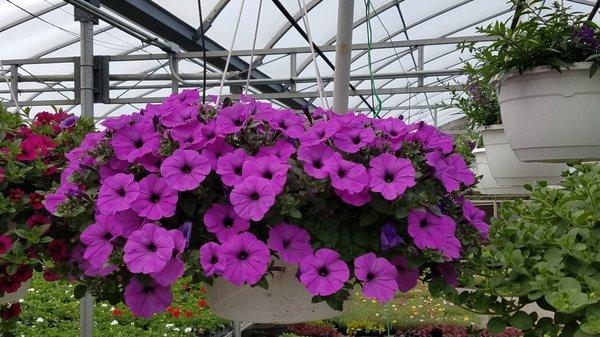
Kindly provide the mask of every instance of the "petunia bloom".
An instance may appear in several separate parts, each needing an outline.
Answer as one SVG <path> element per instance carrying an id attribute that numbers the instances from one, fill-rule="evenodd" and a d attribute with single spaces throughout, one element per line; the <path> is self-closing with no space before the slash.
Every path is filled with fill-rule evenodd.
<path id="1" fill-rule="evenodd" d="M 166 182 L 164 178 L 159 178 L 155 173 L 147 176 L 140 181 L 140 193 L 137 199 L 132 203 L 131 208 L 141 216 L 151 220 L 158 220 L 164 217 L 172 217 L 175 213 L 178 196 L 177 192 Z"/>
<path id="2" fill-rule="evenodd" d="M 232 152 L 226 154 L 222 157 L 218 159 L 216 173 L 220 175 L 223 183 L 228 186 L 233 186 L 243 181 L 242 174 L 242 169 L 244 164 L 249 157 L 243 149 L 239 148 Z"/>
<path id="3" fill-rule="evenodd" d="M 225 263 L 224 259 L 220 255 L 220 245 L 214 242 L 208 242 L 201 246 L 200 251 L 200 263 L 204 271 L 204 276 L 220 275 L 224 271 L 225 267 Z"/>
<path id="4" fill-rule="evenodd" d="M 485 221 L 485 212 L 482 210 L 476 207 L 468 200 L 463 200 L 463 215 L 465 219 L 479 231 L 483 239 L 487 239 L 489 236 L 489 225 Z"/>
<path id="5" fill-rule="evenodd" d="M 318 121 L 308 130 L 300 137 L 300 142 L 302 146 L 311 146 L 319 144 L 325 141 L 334 135 L 340 129 L 340 125 L 334 121 Z"/>
<path id="6" fill-rule="evenodd" d="M 347 265 L 341 258 L 339 253 L 333 250 L 326 248 L 321 248 L 313 254 L 308 255 L 300 261 L 299 269 L 300 281 L 306 288 L 311 295 L 316 296 L 328 296 L 333 294 L 340 290 L 349 278 L 349 269 Z"/>
<path id="7" fill-rule="evenodd" d="M 250 113 L 249 108 L 247 105 L 240 103 L 236 103 L 231 106 L 221 109 L 216 119 L 216 129 L 219 134 L 225 135 L 238 132 L 240 130 L 246 125 Z"/>
<path id="8" fill-rule="evenodd" d="M 140 189 L 139 184 L 134 179 L 134 175 L 130 174 L 118 173 L 113 176 L 105 178 L 98 192 L 97 205 L 99 211 L 104 214 L 112 214 L 129 209 L 132 202 L 138 198 Z"/>
<path id="9" fill-rule="evenodd" d="M 244 179 L 251 177 L 258 177 L 266 179 L 270 183 L 273 190 L 278 194 L 282 192 L 286 182 L 288 170 L 290 169 L 290 165 L 280 161 L 278 157 L 272 156 L 267 157 L 257 158 L 250 158 L 244 162 L 242 170 L 242 175 Z"/>
<path id="10" fill-rule="evenodd" d="M 193 150 L 178 149 L 170 156 L 164 160 L 161 166 L 160 171 L 166 182 L 168 184 L 174 189 L 178 191 L 184 191 L 196 189 L 211 171 L 211 165 L 208 159 L 197 152 Z"/>
<path id="11" fill-rule="evenodd" d="M 298 138 L 305 132 L 303 124 L 304 119 L 292 111 L 290 110 L 277 110 L 272 113 L 267 115 L 266 118 L 269 125 L 274 129 L 279 131 L 289 138 Z"/>
<path id="12" fill-rule="evenodd" d="M 269 237 L 267 244 L 270 249 L 278 253 L 280 259 L 285 262 L 297 264 L 306 256 L 312 253 L 312 248 L 310 242 L 310 234 L 304 229 L 295 225 L 285 223 L 281 223 L 269 229 Z"/>
<path id="13" fill-rule="evenodd" d="M 369 189 L 365 187 L 361 192 L 355 193 L 351 193 L 346 190 L 342 190 L 334 189 L 334 193 L 339 197 L 347 204 L 357 207 L 363 206 L 371 201 L 372 199 L 369 193 Z"/>
<path id="14" fill-rule="evenodd" d="M 381 193 L 384 198 L 391 201 L 402 195 L 407 188 L 415 185 L 415 170 L 410 160 L 397 157 L 388 153 L 384 153 L 370 160 L 370 167 L 368 171 L 369 175 L 369 186 L 372 191 Z"/>
<path id="15" fill-rule="evenodd" d="M 412 238 L 417 248 L 422 249 L 437 249 L 449 258 L 456 258 L 460 248 L 460 242 L 454 237 L 456 225 L 453 219 L 446 215 L 438 216 L 427 210 L 411 209 L 408 215 L 408 233 Z"/>
<path id="16" fill-rule="evenodd" d="M 398 290 L 405 293 L 412 289 L 416 287 L 420 273 L 419 268 L 409 268 L 408 260 L 404 257 L 398 256 L 389 261 L 396 267 L 397 272 L 397 276 L 396 280 L 398 285 Z"/>
<path id="17" fill-rule="evenodd" d="M 325 167 L 331 179 L 332 186 L 340 190 L 345 190 L 351 193 L 359 193 L 368 185 L 369 179 L 368 173 L 363 165 L 344 160 L 339 153 L 335 152 L 332 156 L 325 160 Z"/>
<path id="18" fill-rule="evenodd" d="M 169 234 L 167 230 L 154 224 L 146 224 L 139 230 L 132 233 L 129 237 L 124 247 L 124 255 L 123 259 L 126 264 L 128 269 L 133 273 L 153 273 L 161 271 L 171 259 L 174 248 L 174 242 L 173 237 Z"/>
<path id="19" fill-rule="evenodd" d="M 230 237 L 239 234 L 239 233 L 248 229 L 250 225 L 249 221 L 242 218 L 236 214 L 232 205 L 213 204 L 204 214 L 203 221 L 208 231 L 216 235 L 217 239 L 222 243 L 228 241 Z"/>
<path id="20" fill-rule="evenodd" d="M 214 142 L 206 145 L 201 154 L 206 157 L 210 161 L 212 170 L 218 170 L 218 159 L 229 153 L 234 151 L 233 147 L 225 142 L 224 138 L 217 138 Z"/>
<path id="21" fill-rule="evenodd" d="M 257 221 L 261 220 L 269 209 L 274 205 L 276 193 L 271 184 L 267 179 L 252 176 L 247 178 L 241 183 L 234 187 L 230 195 L 230 200 L 234 207 L 235 212 L 243 219 Z"/>
<path id="22" fill-rule="evenodd" d="M 453 148 L 453 139 L 451 135 L 448 135 L 441 132 L 435 127 L 424 123 L 420 123 L 416 132 L 416 138 L 422 145 L 426 150 L 440 151 L 445 154 L 451 152 Z"/>
<path id="23" fill-rule="evenodd" d="M 332 156 L 334 152 L 331 148 L 324 144 L 320 143 L 319 144 L 310 146 L 302 146 L 298 149 L 297 158 L 304 163 L 304 170 L 308 175 L 318 179 L 326 178 L 329 174 L 325 167 L 325 160 Z"/>
<path id="24" fill-rule="evenodd" d="M 386 302 L 392 299 L 398 289 L 398 285 L 396 280 L 397 274 L 396 268 L 385 258 L 379 258 L 373 253 L 367 253 L 356 258 L 354 262 L 355 267 L 354 274 L 357 279 L 361 281 L 362 287 L 362 291 L 365 297 L 374 299 L 380 302 Z"/>
<path id="25" fill-rule="evenodd" d="M 358 128 L 344 128 L 339 131 L 335 134 L 333 138 L 335 146 L 341 150 L 350 153 L 356 153 L 366 145 L 372 142 L 376 138 L 372 129 L 368 128 L 356 127 Z"/>
<path id="26" fill-rule="evenodd" d="M 246 232 L 232 237 L 220 247 L 220 255 L 223 259 L 225 263 L 225 268 L 222 275 L 228 281 L 238 286 L 246 284 L 251 285 L 256 284 L 263 276 L 266 272 L 270 258 L 269 250 L 266 244 L 258 239 L 251 233 Z"/>
<path id="27" fill-rule="evenodd" d="M 141 229 L 146 220 L 130 209 L 123 211 L 119 212 L 113 215 L 107 215 L 101 214 L 97 212 L 95 216 L 96 224 L 108 224 L 111 226 L 116 226 L 120 227 L 122 231 L 121 236 L 127 239 L 131 233 L 137 230 Z"/>
<path id="28" fill-rule="evenodd" d="M 150 276 L 158 283 L 163 286 L 170 286 L 184 274 L 185 270 L 185 266 L 182 260 L 182 254 L 186 247 L 187 242 L 180 230 L 171 230 L 167 233 L 173 238 L 174 246 L 172 256 L 165 266 L 161 271 L 150 273 Z"/>
<path id="29" fill-rule="evenodd" d="M 146 122 L 138 122 L 135 125 L 117 130 L 111 140 L 110 143 L 115 152 L 115 156 L 120 159 L 132 162 L 146 154 L 154 152 L 158 150 L 160 145 L 160 137 L 159 133 L 155 131 L 154 125 Z"/>
<path id="30" fill-rule="evenodd" d="M 112 242 L 122 234 L 122 228 L 116 224 L 110 224 L 106 222 L 100 222 L 89 226 L 80 234 L 80 241 L 86 246 L 83 258 L 89 262 L 92 267 L 99 267 L 105 264 L 113 249 L 113 244 Z"/>
<path id="31" fill-rule="evenodd" d="M 12 241 L 10 237 L 5 235 L 0 235 L 0 255 L 2 255 L 9 251 L 11 249 L 12 245 Z"/>
<path id="32" fill-rule="evenodd" d="M 380 243 L 382 250 L 386 251 L 399 245 L 404 242 L 398 234 L 395 226 L 391 223 L 387 223 L 382 226 L 380 238 Z"/>
<path id="33" fill-rule="evenodd" d="M 124 293 L 125 304 L 129 307 L 132 313 L 136 316 L 147 318 L 151 317 L 156 313 L 164 312 L 168 306 L 172 303 L 173 297 L 169 286 L 162 286 L 152 279 L 146 283 L 140 282 L 136 277 L 132 277 L 125 288 Z"/>
<path id="34" fill-rule="evenodd" d="M 193 123 L 198 120 L 198 116 L 199 112 L 198 106 L 186 106 L 178 104 L 174 104 L 169 108 L 167 109 L 168 113 L 160 118 L 162 124 L 167 127 L 178 127 L 187 124 Z"/>
<path id="35" fill-rule="evenodd" d="M 296 152 L 293 144 L 285 140 L 278 140 L 274 145 L 270 146 L 264 146 L 259 149 L 256 155 L 256 158 L 266 157 L 270 156 L 274 156 L 279 158 L 281 162 L 287 162 L 292 155 Z"/>
<path id="36" fill-rule="evenodd" d="M 452 192 L 457 191 L 460 187 L 461 183 L 468 185 L 474 184 L 475 180 L 475 175 L 468 167 L 460 155 L 456 153 L 446 157 L 444 157 L 442 153 L 437 151 L 426 153 L 425 158 L 428 165 L 434 168 L 434 176 L 441 181 L 443 185 L 448 192 Z"/>

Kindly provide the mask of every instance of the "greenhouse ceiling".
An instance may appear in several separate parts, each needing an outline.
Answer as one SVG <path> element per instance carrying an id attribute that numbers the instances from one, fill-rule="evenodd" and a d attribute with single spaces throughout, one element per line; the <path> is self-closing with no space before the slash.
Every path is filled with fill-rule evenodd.
<path id="1" fill-rule="evenodd" d="M 55 104 L 76 113 L 80 112 L 78 70 L 82 29 L 75 16 L 92 13 L 100 18 L 93 29 L 93 53 L 98 59 L 94 62 L 106 83 L 94 106 L 96 118 L 130 113 L 186 87 L 201 87 L 206 59 L 207 95 L 235 95 L 246 92 L 251 95 L 297 109 L 306 104 L 317 106 L 330 105 L 333 88 L 338 0 L 78 0 L 0 0 L 0 32 L 2 68 L 0 74 L 0 101 L 7 106 L 33 106 L 35 111 L 48 108 L 48 104 Z M 450 90 L 466 80 L 460 69 L 472 56 L 456 48 L 459 41 L 487 42 L 478 34 L 475 27 L 512 19 L 511 5 L 503 0 L 373 0 L 368 7 L 366 1 L 355 1 L 351 77 L 352 90 L 349 100 L 351 109 L 368 113 L 379 103 L 372 95 L 374 89 L 381 101 L 381 116 L 403 115 L 411 121 L 422 120 L 443 125 L 462 117 L 459 110 L 444 104 L 449 102 Z M 596 1 L 564 0 L 575 11 L 589 13 Z"/>

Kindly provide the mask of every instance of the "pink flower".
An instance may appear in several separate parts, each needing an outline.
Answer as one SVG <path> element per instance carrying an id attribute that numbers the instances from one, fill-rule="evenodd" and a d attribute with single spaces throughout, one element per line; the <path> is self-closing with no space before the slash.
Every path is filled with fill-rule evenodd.
<path id="1" fill-rule="evenodd" d="M 485 221 L 485 215 L 486 215 L 484 211 L 476 207 L 468 200 L 463 200 L 463 215 L 468 222 L 474 226 L 480 233 L 483 239 L 487 239 L 489 236 L 489 225 Z"/>
<path id="2" fill-rule="evenodd" d="M 333 137 L 334 141 L 334 145 L 341 150 L 350 153 L 355 153 L 357 152 L 366 145 L 372 142 L 375 138 L 373 130 L 369 128 L 360 128 L 344 128 L 337 132 Z"/>
<path id="3" fill-rule="evenodd" d="M 201 155 L 196 151 L 192 150 L 178 149 L 172 155 L 165 159 L 161 166 L 161 173 L 167 183 L 174 189 L 178 191 L 184 191 L 196 189 L 210 172 L 211 168 L 209 160 L 205 157 Z"/>
<path id="4" fill-rule="evenodd" d="M 241 183 L 234 187 L 230 195 L 230 200 L 234 207 L 235 212 L 243 219 L 258 221 L 262 219 L 266 213 L 275 202 L 276 193 L 273 188 L 271 183 L 266 179 L 253 176 L 247 178 Z"/>
<path id="5" fill-rule="evenodd" d="M 347 204 L 357 207 L 363 206 L 368 203 L 372 200 L 369 193 L 369 189 L 365 187 L 361 192 L 355 193 L 351 193 L 345 190 L 334 189 L 334 193 L 339 197 Z"/>
<path id="6" fill-rule="evenodd" d="M 181 126 L 186 124 L 190 124 L 198 120 L 199 109 L 198 106 L 186 106 L 178 104 L 174 104 L 171 108 L 167 109 L 168 113 L 161 118 L 161 123 L 165 126 L 170 128 L 175 127 Z M 168 103 L 166 101 L 163 106 Z"/>
<path id="7" fill-rule="evenodd" d="M 337 122 L 333 121 L 320 121 L 315 123 L 312 127 L 301 136 L 300 137 L 300 142 L 302 146 L 309 146 L 316 145 L 325 141 L 335 134 L 340 128 L 340 126 Z"/>
<path id="8" fill-rule="evenodd" d="M 225 269 L 225 263 L 224 259 L 220 257 L 220 245 L 216 243 L 212 242 L 208 242 L 201 246 L 200 251 L 200 263 L 204 271 L 204 276 L 220 275 Z"/>
<path id="9" fill-rule="evenodd" d="M 365 297 L 371 298 L 381 302 L 386 302 L 392 299 L 398 289 L 398 285 L 396 280 L 397 274 L 396 268 L 385 258 L 379 258 L 373 253 L 367 253 L 356 258 L 354 262 L 355 268 L 354 274 L 356 278 L 362 282 L 362 291 Z"/>
<path id="10" fill-rule="evenodd" d="M 123 259 L 126 264 L 128 269 L 133 273 L 147 273 L 145 274 L 160 272 L 170 260 L 173 254 L 174 246 L 174 242 L 173 238 L 166 229 L 152 224 L 146 224 L 139 230 L 132 233 L 129 237 L 124 247 L 124 254 Z"/>
<path id="11" fill-rule="evenodd" d="M 284 140 L 279 140 L 272 146 L 266 146 L 259 148 L 259 149 L 256 155 L 256 158 L 275 156 L 279 158 L 283 162 L 287 162 L 292 155 L 295 151 L 294 145 Z"/>
<path id="12" fill-rule="evenodd" d="M 313 254 L 308 255 L 301 260 L 299 267 L 300 281 L 306 288 L 311 295 L 316 296 L 328 296 L 333 294 L 340 290 L 349 278 L 349 269 L 346 263 L 340 258 L 340 254 L 333 250 L 325 248 L 321 248 Z"/>
<path id="13" fill-rule="evenodd" d="M 95 217 L 96 221 L 96 224 L 105 224 L 109 226 L 113 226 L 118 227 L 122 229 L 122 234 L 121 234 L 124 238 L 128 238 L 131 233 L 137 230 L 141 229 L 145 221 L 146 220 L 130 209 L 118 212 L 117 214 L 111 215 L 104 215 L 97 212 Z"/>
<path id="14" fill-rule="evenodd" d="M 146 122 L 139 122 L 132 126 L 122 128 L 116 131 L 110 142 L 110 143 L 114 150 L 116 158 L 132 162 L 146 154 L 154 152 L 158 150 L 160 145 L 160 137 L 159 133 L 155 131 L 154 125 Z"/>
<path id="15" fill-rule="evenodd" d="M 160 167 L 162 163 L 162 158 L 156 154 L 154 153 L 149 153 L 142 156 L 134 161 L 135 164 L 139 164 L 147 171 L 151 173 L 158 173 L 160 169 Z"/>
<path id="16" fill-rule="evenodd" d="M 351 193 L 359 193 L 368 185 L 369 177 L 364 166 L 343 159 L 339 153 L 335 152 L 334 154 L 325 160 L 325 167 L 328 172 L 331 179 L 332 186 L 340 190 L 345 190 Z"/>
<path id="17" fill-rule="evenodd" d="M 233 147 L 225 142 L 224 138 L 217 138 L 214 142 L 206 145 L 206 148 L 202 151 L 202 155 L 208 159 L 211 164 L 211 169 L 216 171 L 218 168 L 218 159 L 229 153 L 234 151 Z"/>
<path id="18" fill-rule="evenodd" d="M 171 230 L 167 233 L 172 237 L 174 244 L 173 252 L 171 258 L 166 265 L 161 271 L 150 273 L 151 277 L 158 283 L 163 286 L 169 286 L 172 284 L 184 274 L 185 266 L 182 260 L 182 254 L 186 247 L 187 242 L 182 233 L 178 230 Z"/>
<path id="19" fill-rule="evenodd" d="M 147 318 L 151 317 L 156 313 L 164 312 L 168 306 L 172 303 L 173 297 L 170 287 L 162 286 L 152 279 L 146 283 L 140 282 L 136 277 L 132 277 L 125 288 L 124 295 L 125 302 L 134 315 Z"/>
<path id="20" fill-rule="evenodd" d="M 147 176 L 140 181 L 140 193 L 138 198 L 132 203 L 131 208 L 141 216 L 151 220 L 159 220 L 164 217 L 170 217 L 174 215 L 178 198 L 177 192 L 163 179 L 154 174 L 152 174 Z"/>
<path id="21" fill-rule="evenodd" d="M 441 152 L 436 151 L 425 154 L 426 162 L 429 166 L 433 167 L 435 171 L 434 176 L 441 181 L 447 191 L 451 193 L 460 189 L 460 184 L 463 183 L 469 186 L 475 183 L 475 175 L 468 167 L 460 155 L 455 153 L 449 156 L 444 158 Z"/>
<path id="22" fill-rule="evenodd" d="M 277 252 L 281 260 L 285 262 L 297 264 L 306 256 L 312 253 L 312 248 L 310 242 L 310 236 L 306 230 L 295 225 L 285 223 L 281 223 L 269 229 L 269 237 L 267 244 L 269 248 Z"/>
<path id="23" fill-rule="evenodd" d="M 397 276 L 396 280 L 398 285 L 398 289 L 402 292 L 405 293 L 412 289 L 417 285 L 420 272 L 418 268 L 409 269 L 408 261 L 405 257 L 397 256 L 390 261 L 396 268 L 397 272 Z"/>
<path id="24" fill-rule="evenodd" d="M 236 103 L 231 106 L 221 109 L 218 114 L 216 118 L 217 132 L 222 135 L 225 135 L 238 132 L 240 130 L 246 125 L 250 113 L 248 105 L 245 105 L 241 103 Z"/>
<path id="25" fill-rule="evenodd" d="M 218 159 L 216 172 L 220 175 L 223 183 L 228 186 L 233 186 L 243 181 L 242 174 L 242 169 L 244 164 L 249 157 L 243 149 L 239 148 L 234 151 L 226 154 L 222 157 Z"/>
<path id="26" fill-rule="evenodd" d="M 303 124 L 304 118 L 297 115 L 292 111 L 288 110 L 277 110 L 270 114 L 266 117 L 269 124 L 272 128 L 281 132 L 286 136 L 292 138 L 298 138 L 305 132 Z"/>
<path id="27" fill-rule="evenodd" d="M 122 228 L 115 224 L 108 224 L 106 221 L 89 225 L 80 235 L 80 241 L 86 246 L 83 258 L 89 262 L 92 267 L 99 267 L 104 265 L 113 250 L 113 241 L 122 234 Z"/>
<path id="28" fill-rule="evenodd" d="M 171 130 L 171 135 L 174 140 L 178 143 L 181 148 L 186 149 L 191 149 L 200 150 L 203 146 L 201 145 L 203 138 L 202 128 L 206 126 L 199 121 L 196 121 L 179 126 L 178 126 Z M 213 140 L 215 136 L 214 132 L 212 138 Z"/>
<path id="29" fill-rule="evenodd" d="M 407 188 L 415 185 L 415 170 L 410 160 L 395 157 L 393 154 L 385 153 L 371 159 L 369 171 L 369 186 L 372 191 L 381 193 L 384 198 L 391 201 L 402 195 Z"/>
<path id="30" fill-rule="evenodd" d="M 98 193 L 97 206 L 99 211 L 104 214 L 112 214 L 129 209 L 132 202 L 138 198 L 140 189 L 139 184 L 134 181 L 134 174 L 129 174 L 120 173 L 106 178 L 101 185 Z"/>
<path id="31" fill-rule="evenodd" d="M 248 229 L 250 225 L 248 221 L 240 217 L 235 213 L 232 205 L 226 205 L 214 204 L 205 212 L 203 219 L 205 225 L 208 231 L 216 235 L 217 239 L 221 242 L 226 242 L 229 238 L 242 232 Z"/>
<path id="32" fill-rule="evenodd" d="M 456 225 L 453 219 L 446 215 L 438 216 L 429 211 L 425 210 L 411 209 L 408 215 L 408 234 L 412 237 L 416 247 L 420 249 L 436 249 L 443 253 L 447 258 L 455 258 L 459 257 L 460 249 L 460 242 L 454 237 Z"/>
<path id="33" fill-rule="evenodd" d="M 331 148 L 324 144 L 320 143 L 312 146 L 302 146 L 298 149 L 297 158 L 304 163 L 304 170 L 308 175 L 318 179 L 326 178 L 329 174 L 325 166 L 325 160 L 331 157 L 334 152 Z"/>
<path id="34" fill-rule="evenodd" d="M 287 177 L 287 173 L 290 167 L 289 165 L 281 162 L 278 157 L 270 156 L 271 157 L 253 158 L 246 160 L 243 166 L 242 173 L 243 178 L 246 179 L 249 177 L 258 177 L 266 179 L 271 185 L 276 194 L 282 193 Z"/>
<path id="35" fill-rule="evenodd" d="M 252 285 L 257 283 L 263 276 L 266 272 L 270 258 L 270 254 L 266 244 L 259 240 L 251 233 L 246 232 L 232 237 L 220 247 L 219 253 L 225 262 L 225 268 L 222 274 L 225 279 L 239 287 L 245 284 Z"/>
<path id="36" fill-rule="evenodd" d="M 452 136 L 445 134 L 441 132 L 435 127 L 424 123 L 420 123 L 416 133 L 416 138 L 422 145 L 426 150 L 440 151 L 445 154 L 451 152 L 453 148 L 453 140 Z"/>
<path id="37" fill-rule="evenodd" d="M 11 249 L 12 245 L 12 241 L 10 237 L 5 235 L 0 235 L 0 255 L 3 255 Z"/>

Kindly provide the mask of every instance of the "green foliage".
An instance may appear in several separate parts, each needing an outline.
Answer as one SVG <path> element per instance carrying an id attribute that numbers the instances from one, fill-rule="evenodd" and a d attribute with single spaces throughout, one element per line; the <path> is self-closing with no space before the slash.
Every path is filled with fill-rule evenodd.
<path id="1" fill-rule="evenodd" d="M 472 129 L 483 126 L 487 126 L 497 124 L 501 124 L 501 120 L 500 109 L 495 89 L 487 81 L 482 80 L 478 72 L 481 70 L 469 64 L 465 64 L 465 70 L 469 76 L 467 81 L 462 90 L 459 91 L 453 90 L 451 103 L 457 106 L 465 115 L 468 119 L 470 128 Z"/>
<path id="2" fill-rule="evenodd" d="M 563 173 L 564 179 L 559 187 L 549 187 L 544 181 L 531 188 L 531 199 L 506 203 L 501 207 L 499 218 L 493 220 L 490 244 L 484 251 L 482 257 L 473 263 L 471 273 L 477 276 L 470 285 L 476 291 L 460 293 L 446 289 L 445 294 L 453 301 L 479 312 L 496 315 L 487 326 L 492 331 L 499 331 L 508 325 L 524 330 L 527 336 L 541 336 L 545 333 L 556 334 L 563 326 L 563 336 L 600 336 L 600 163 L 575 165 L 570 172 Z M 522 307 L 533 302 L 543 309 L 555 313 L 554 317 L 537 320 L 537 314 L 521 311 Z"/>

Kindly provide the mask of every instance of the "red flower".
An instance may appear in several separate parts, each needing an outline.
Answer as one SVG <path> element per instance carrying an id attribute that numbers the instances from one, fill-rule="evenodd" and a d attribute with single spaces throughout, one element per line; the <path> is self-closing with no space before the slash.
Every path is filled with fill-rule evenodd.
<path id="1" fill-rule="evenodd" d="M 56 148 L 57 144 L 50 138 L 46 136 L 32 134 L 26 137 L 21 144 L 21 154 L 17 155 L 17 160 L 25 161 L 29 161 L 33 160 L 39 156 L 43 156 L 47 154 L 51 150 Z"/>
<path id="2" fill-rule="evenodd" d="M 48 166 L 46 170 L 43 173 L 43 175 L 48 176 L 53 175 L 57 172 L 57 168 L 56 165 L 50 165 L 52 166 Z"/>
<path id="3" fill-rule="evenodd" d="M 55 115 L 49 112 L 44 111 L 35 115 L 33 124 L 32 125 L 36 127 L 41 126 L 39 125 L 49 124 L 55 121 Z"/>
<path id="4" fill-rule="evenodd" d="M 183 289 L 187 292 L 191 291 L 190 290 L 190 287 L 188 283 L 184 283 L 183 285 Z"/>
<path id="5" fill-rule="evenodd" d="M 31 216 L 27 221 L 26 219 L 26 223 L 29 228 L 33 228 L 39 226 L 50 224 L 50 222 L 49 218 L 40 213 L 36 213 Z"/>
<path id="6" fill-rule="evenodd" d="M 12 241 L 10 237 L 5 235 L 0 235 L 0 256 L 3 255 L 11 249 L 12 245 Z"/>
<path id="7" fill-rule="evenodd" d="M 40 194 L 34 192 L 29 194 L 29 202 L 33 208 L 37 210 L 42 209 L 44 208 L 43 199 L 44 201 L 44 196 Z"/>
<path id="8" fill-rule="evenodd" d="M 43 274 L 43 278 L 48 282 L 53 282 L 58 280 L 59 279 L 59 275 L 57 273 L 50 269 L 44 269 Z"/>
<path id="9" fill-rule="evenodd" d="M 200 286 L 200 292 L 202 293 L 206 293 L 206 289 L 203 285 L 201 288 Z"/>
<path id="10" fill-rule="evenodd" d="M 20 303 L 16 302 L 6 306 L 0 310 L 0 317 L 4 320 L 9 320 L 18 317 L 21 312 L 21 308 Z"/>
<path id="11" fill-rule="evenodd" d="M 121 316 L 123 315 L 123 311 L 119 309 L 116 308 L 111 311 L 112 316 L 116 317 Z"/>
<path id="12" fill-rule="evenodd" d="M 57 262 L 63 261 L 67 259 L 69 256 L 68 248 L 64 240 L 58 239 L 54 239 L 56 240 L 51 241 L 48 246 L 48 250 L 53 259 Z"/>
<path id="13" fill-rule="evenodd" d="M 33 131 L 28 127 L 26 126 L 22 126 L 18 131 L 17 135 L 20 137 L 26 137 L 32 135 L 33 135 Z"/>
<path id="14" fill-rule="evenodd" d="M 185 310 L 184 312 L 184 316 L 187 318 L 191 318 L 193 315 L 193 313 L 189 310 Z"/>
<path id="15" fill-rule="evenodd" d="M 4 182 L 6 177 L 5 174 L 5 169 L 0 167 L 0 183 Z"/>
<path id="16" fill-rule="evenodd" d="M 20 202 L 22 199 L 25 193 L 24 191 L 19 188 L 13 188 L 9 190 L 9 199 L 14 202 Z"/>
<path id="17" fill-rule="evenodd" d="M 16 272 L 14 276 L 18 281 L 23 282 L 24 282 L 30 279 L 33 275 L 33 268 L 30 267 L 26 265 L 19 265 Z"/>
<path id="18" fill-rule="evenodd" d="M 206 308 L 208 305 L 205 299 L 200 299 L 198 302 L 198 307 L 202 308 Z"/>
<path id="19" fill-rule="evenodd" d="M 166 311 L 172 315 L 173 317 L 178 318 L 180 315 L 180 309 L 178 308 L 168 307 Z"/>
<path id="20" fill-rule="evenodd" d="M 0 277 L 0 291 L 2 291 L 6 293 L 13 293 L 17 291 L 20 287 L 21 286 L 21 282 L 15 276 L 5 275 L 7 276 Z"/>

